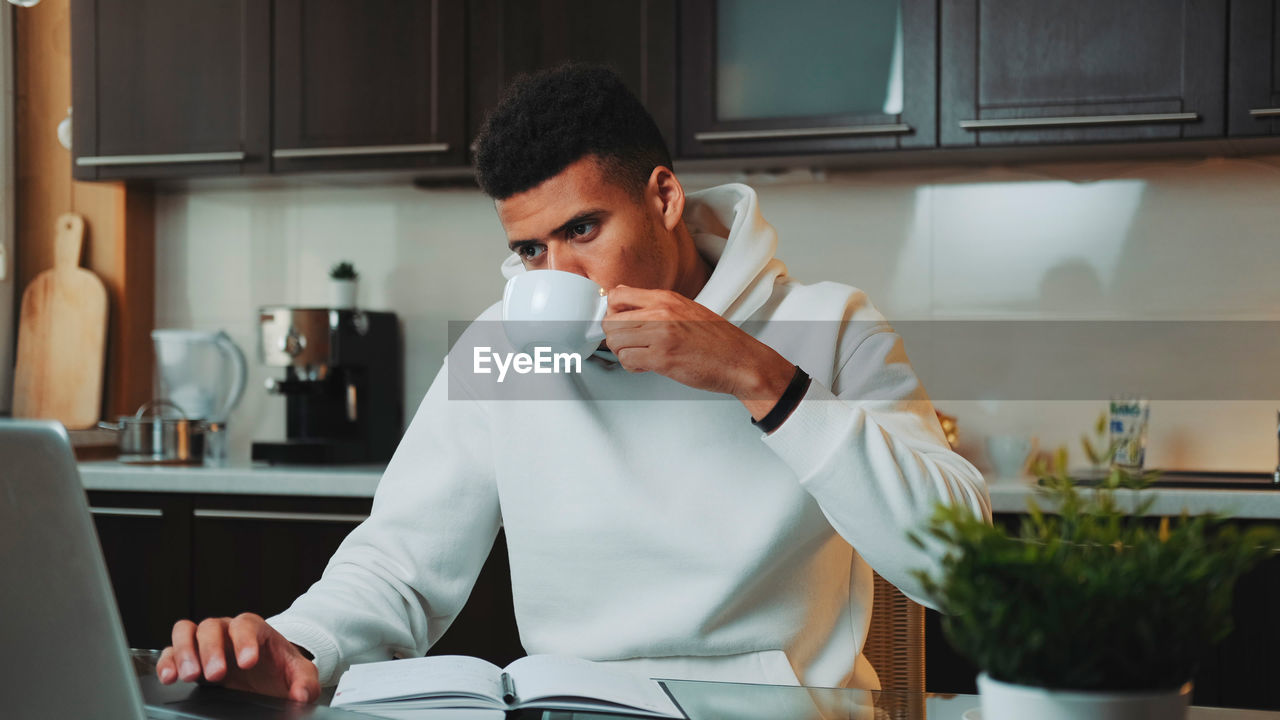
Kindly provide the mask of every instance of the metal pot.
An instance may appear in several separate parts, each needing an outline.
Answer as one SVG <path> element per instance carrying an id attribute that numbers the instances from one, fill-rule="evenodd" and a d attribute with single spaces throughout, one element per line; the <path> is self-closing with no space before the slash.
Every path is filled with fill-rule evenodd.
<path id="1" fill-rule="evenodd" d="M 119 458 L 120 462 L 145 464 L 190 464 L 197 465 L 203 463 L 204 437 L 204 421 L 187 419 L 181 408 L 168 400 L 158 399 L 145 404 L 133 415 L 119 416 L 116 424 L 100 422 L 99 427 L 118 431 Z M 166 409 L 172 411 L 169 417 L 164 416 Z"/>

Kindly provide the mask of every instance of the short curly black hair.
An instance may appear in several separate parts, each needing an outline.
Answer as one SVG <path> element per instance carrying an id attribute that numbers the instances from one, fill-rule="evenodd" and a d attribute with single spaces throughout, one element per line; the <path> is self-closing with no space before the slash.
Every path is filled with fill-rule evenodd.
<path id="1" fill-rule="evenodd" d="M 581 158 L 593 154 L 603 163 L 608 175 L 633 194 L 641 195 L 655 167 L 672 167 L 669 150 L 653 118 L 612 69 L 599 65 L 575 63 L 519 77 L 508 88 L 498 105 L 488 114 L 476 145 L 476 177 L 483 191 L 498 201 L 535 187 Z"/>

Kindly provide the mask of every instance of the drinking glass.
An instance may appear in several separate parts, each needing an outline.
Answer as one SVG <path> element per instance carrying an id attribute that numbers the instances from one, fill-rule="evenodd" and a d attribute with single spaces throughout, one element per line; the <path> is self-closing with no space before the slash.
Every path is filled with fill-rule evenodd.
<path id="1" fill-rule="evenodd" d="M 1111 463 L 1128 469 L 1141 470 L 1144 464 L 1149 418 L 1149 402 L 1147 398 L 1139 396 L 1117 396 L 1111 398 L 1109 414 L 1109 433 L 1111 444 L 1117 447 Z"/>

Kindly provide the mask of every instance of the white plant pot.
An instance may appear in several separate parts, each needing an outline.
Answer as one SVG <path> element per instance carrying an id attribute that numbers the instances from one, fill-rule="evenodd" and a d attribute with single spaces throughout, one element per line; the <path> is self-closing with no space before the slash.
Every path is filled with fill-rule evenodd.
<path id="1" fill-rule="evenodd" d="M 983 673 L 978 676 L 982 720 L 1139 720 L 1185 720 L 1192 687 L 1190 682 L 1177 689 L 1161 692 L 1105 692 L 1058 690 L 1000 682 Z"/>
<path id="2" fill-rule="evenodd" d="M 350 309 L 356 307 L 357 281 L 351 280 L 330 279 L 329 289 L 330 291 L 330 307 L 337 309 Z"/>

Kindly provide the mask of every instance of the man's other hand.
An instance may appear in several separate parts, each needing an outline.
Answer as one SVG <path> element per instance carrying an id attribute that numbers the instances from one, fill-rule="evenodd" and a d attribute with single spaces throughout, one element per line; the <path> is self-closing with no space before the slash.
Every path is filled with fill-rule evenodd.
<path id="1" fill-rule="evenodd" d="M 233 618 L 207 618 L 198 625 L 190 620 L 181 620 L 175 624 L 172 633 L 172 645 L 164 649 L 157 664 L 157 674 L 162 684 L 170 684 L 179 679 L 188 682 L 203 680 L 233 689 L 290 699 L 300 702 L 313 702 L 319 698 L 320 690 L 316 665 L 258 615 L 245 613 Z"/>
<path id="2" fill-rule="evenodd" d="M 733 395 L 739 399 L 757 420 L 767 414 L 784 392 L 796 368 L 774 350 L 704 306 L 673 291 L 633 288 L 620 285 L 609 291 L 608 309 L 604 319 L 605 342 L 624 368 L 631 372 L 652 371 L 694 388 Z"/>

